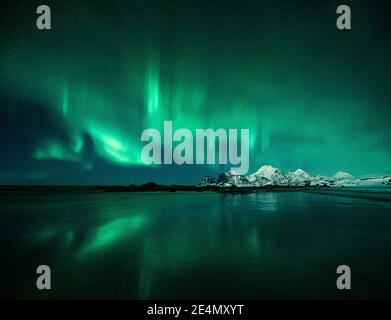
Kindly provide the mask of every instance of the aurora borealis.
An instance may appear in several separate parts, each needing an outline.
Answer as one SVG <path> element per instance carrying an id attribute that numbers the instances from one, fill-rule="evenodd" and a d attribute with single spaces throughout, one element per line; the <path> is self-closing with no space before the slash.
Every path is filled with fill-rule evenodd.
<path id="1" fill-rule="evenodd" d="M 230 168 L 207 165 L 181 166 L 174 165 L 144 166 L 139 155 L 144 144 L 140 140 L 141 131 L 148 128 L 162 129 L 164 120 L 171 120 L 176 128 L 226 128 L 250 128 L 250 172 L 269 162 L 285 171 L 302 168 L 313 174 L 332 174 L 341 170 L 357 175 L 391 173 L 390 127 L 391 113 L 391 61 L 389 6 L 385 1 L 289 1 L 117 1 L 70 1 L 46 1 L 52 12 L 52 30 L 40 31 L 35 27 L 37 1 L 9 2 L 1 19 L 0 84 L 0 147 L 2 151 L 0 163 L 0 184 L 125 184 L 152 181 L 164 183 L 197 183 L 202 175 L 219 172 Z M 336 28 L 336 7 L 340 4 L 350 5 L 352 12 L 352 30 L 342 31 Z"/>

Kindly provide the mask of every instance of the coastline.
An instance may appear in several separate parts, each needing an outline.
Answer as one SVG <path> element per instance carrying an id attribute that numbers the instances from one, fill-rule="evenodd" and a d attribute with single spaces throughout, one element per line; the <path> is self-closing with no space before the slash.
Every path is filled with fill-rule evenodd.
<path id="1" fill-rule="evenodd" d="M 317 187 L 301 186 L 257 186 L 243 187 L 231 186 L 227 187 L 213 186 L 198 186 L 176 185 L 162 185 L 151 182 L 145 184 L 139 185 L 119 186 L 121 185 L 107 186 L 96 186 L 92 188 L 93 191 L 112 192 L 175 192 L 179 191 L 200 192 L 215 192 L 222 193 L 243 194 L 252 193 L 260 191 L 292 191 L 297 190 L 316 189 L 320 189 L 331 188 L 327 186 Z"/>

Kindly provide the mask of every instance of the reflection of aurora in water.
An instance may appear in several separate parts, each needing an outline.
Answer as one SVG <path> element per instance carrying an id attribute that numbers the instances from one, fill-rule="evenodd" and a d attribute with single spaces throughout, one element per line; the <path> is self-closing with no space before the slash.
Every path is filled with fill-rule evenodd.
<path id="1" fill-rule="evenodd" d="M 158 203 L 153 200 L 156 194 L 102 194 L 90 194 L 91 200 L 82 200 L 83 212 L 87 212 L 87 219 L 82 214 L 77 218 L 80 222 L 66 218 L 62 224 L 60 215 L 57 222 L 48 220 L 43 226 L 41 222 L 29 229 L 25 239 L 32 243 L 32 248 L 42 248 L 51 243 L 62 248 L 61 256 L 68 256 L 71 262 L 82 269 L 86 265 L 90 265 L 92 261 L 102 261 L 110 258 L 112 252 L 121 252 L 120 262 L 132 266 L 132 272 L 137 272 L 136 294 L 142 298 L 148 298 L 153 294 L 156 284 L 163 273 L 185 274 L 192 270 L 205 267 L 204 263 L 206 259 L 216 259 L 209 256 L 212 251 L 219 250 L 221 243 L 217 239 L 227 233 L 235 236 L 230 241 L 234 240 L 237 230 L 244 228 L 249 230 L 248 235 L 243 235 L 243 239 L 232 247 L 228 248 L 225 254 L 229 255 L 229 251 L 244 245 L 241 249 L 249 252 L 260 249 L 257 229 L 250 226 L 248 219 L 242 220 L 239 225 L 236 217 L 225 213 L 225 209 L 233 205 L 232 201 L 236 201 L 235 197 L 223 199 L 222 207 L 216 206 L 215 201 L 217 194 L 202 194 L 204 204 L 210 204 L 208 217 L 197 218 L 197 214 L 203 207 L 193 202 L 199 197 L 199 193 L 179 193 L 173 194 L 163 193 Z M 45 217 L 50 217 L 53 210 L 58 211 L 67 199 L 60 198 L 57 205 L 41 212 L 40 216 L 41 221 L 45 221 Z M 174 207 L 184 212 L 178 216 L 174 215 L 171 208 L 174 203 Z M 192 205 L 194 212 L 187 212 L 188 205 Z M 206 222 L 211 218 L 216 222 L 212 224 Z M 93 210 L 97 214 L 89 215 Z M 82 227 L 88 221 L 88 227 Z M 215 223 L 223 225 L 217 228 Z M 189 226 L 189 219 L 193 222 Z"/>
<path id="2" fill-rule="evenodd" d="M 98 250 L 104 250 L 111 245 L 118 241 L 126 241 L 126 238 L 133 235 L 136 231 L 142 228 L 144 221 L 144 217 L 140 215 L 136 215 L 128 218 L 123 218 L 115 220 L 98 228 L 94 233 L 94 235 L 81 249 L 81 255 L 88 255 L 88 253 L 94 252 Z"/>
<path id="3" fill-rule="evenodd" d="M 10 294 L 19 297 L 36 297 L 37 291 L 25 286 L 31 279 L 31 265 L 46 263 L 51 266 L 56 285 L 51 297 L 92 298 L 200 298 L 250 298 L 335 297 L 335 264 L 342 259 L 355 270 L 356 279 L 363 279 L 362 286 L 354 291 L 355 297 L 384 296 L 391 291 L 391 280 L 388 271 L 391 266 L 388 254 L 391 242 L 389 231 L 391 207 L 388 202 L 351 197 L 352 190 L 339 190 L 343 196 L 302 192 L 271 192 L 243 195 L 183 192 L 169 193 L 100 193 L 76 190 L 77 192 L 64 191 L 13 193 L 0 202 L 1 236 L 0 251 L 6 258 L 1 266 L 14 276 L 4 280 Z M 382 276 L 382 286 L 375 280 Z"/>

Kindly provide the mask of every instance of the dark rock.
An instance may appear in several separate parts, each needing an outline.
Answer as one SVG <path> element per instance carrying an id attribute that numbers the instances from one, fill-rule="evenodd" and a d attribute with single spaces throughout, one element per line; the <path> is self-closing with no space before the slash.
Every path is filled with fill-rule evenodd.
<path id="1" fill-rule="evenodd" d="M 217 182 L 220 183 L 227 183 L 228 181 L 227 177 L 225 173 L 221 173 L 218 178 Z"/>
<path id="2" fill-rule="evenodd" d="M 202 178 L 199 184 L 201 186 L 205 186 L 215 184 L 216 182 L 214 178 L 209 176 L 206 176 Z"/>

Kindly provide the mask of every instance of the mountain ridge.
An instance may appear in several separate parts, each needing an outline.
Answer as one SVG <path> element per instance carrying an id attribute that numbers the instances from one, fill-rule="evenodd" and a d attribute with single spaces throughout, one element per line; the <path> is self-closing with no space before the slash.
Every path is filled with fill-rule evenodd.
<path id="1" fill-rule="evenodd" d="M 262 187 L 266 186 L 287 187 L 373 187 L 391 187 L 391 176 L 386 175 L 361 178 L 356 178 L 348 172 L 343 171 L 339 171 L 334 175 L 330 177 L 321 175 L 312 176 L 307 172 L 300 168 L 286 174 L 281 170 L 269 164 L 263 165 L 254 173 L 247 175 L 239 175 L 234 169 L 224 173 L 221 173 L 217 179 L 209 176 L 203 177 L 198 186 L 237 187 Z"/>

